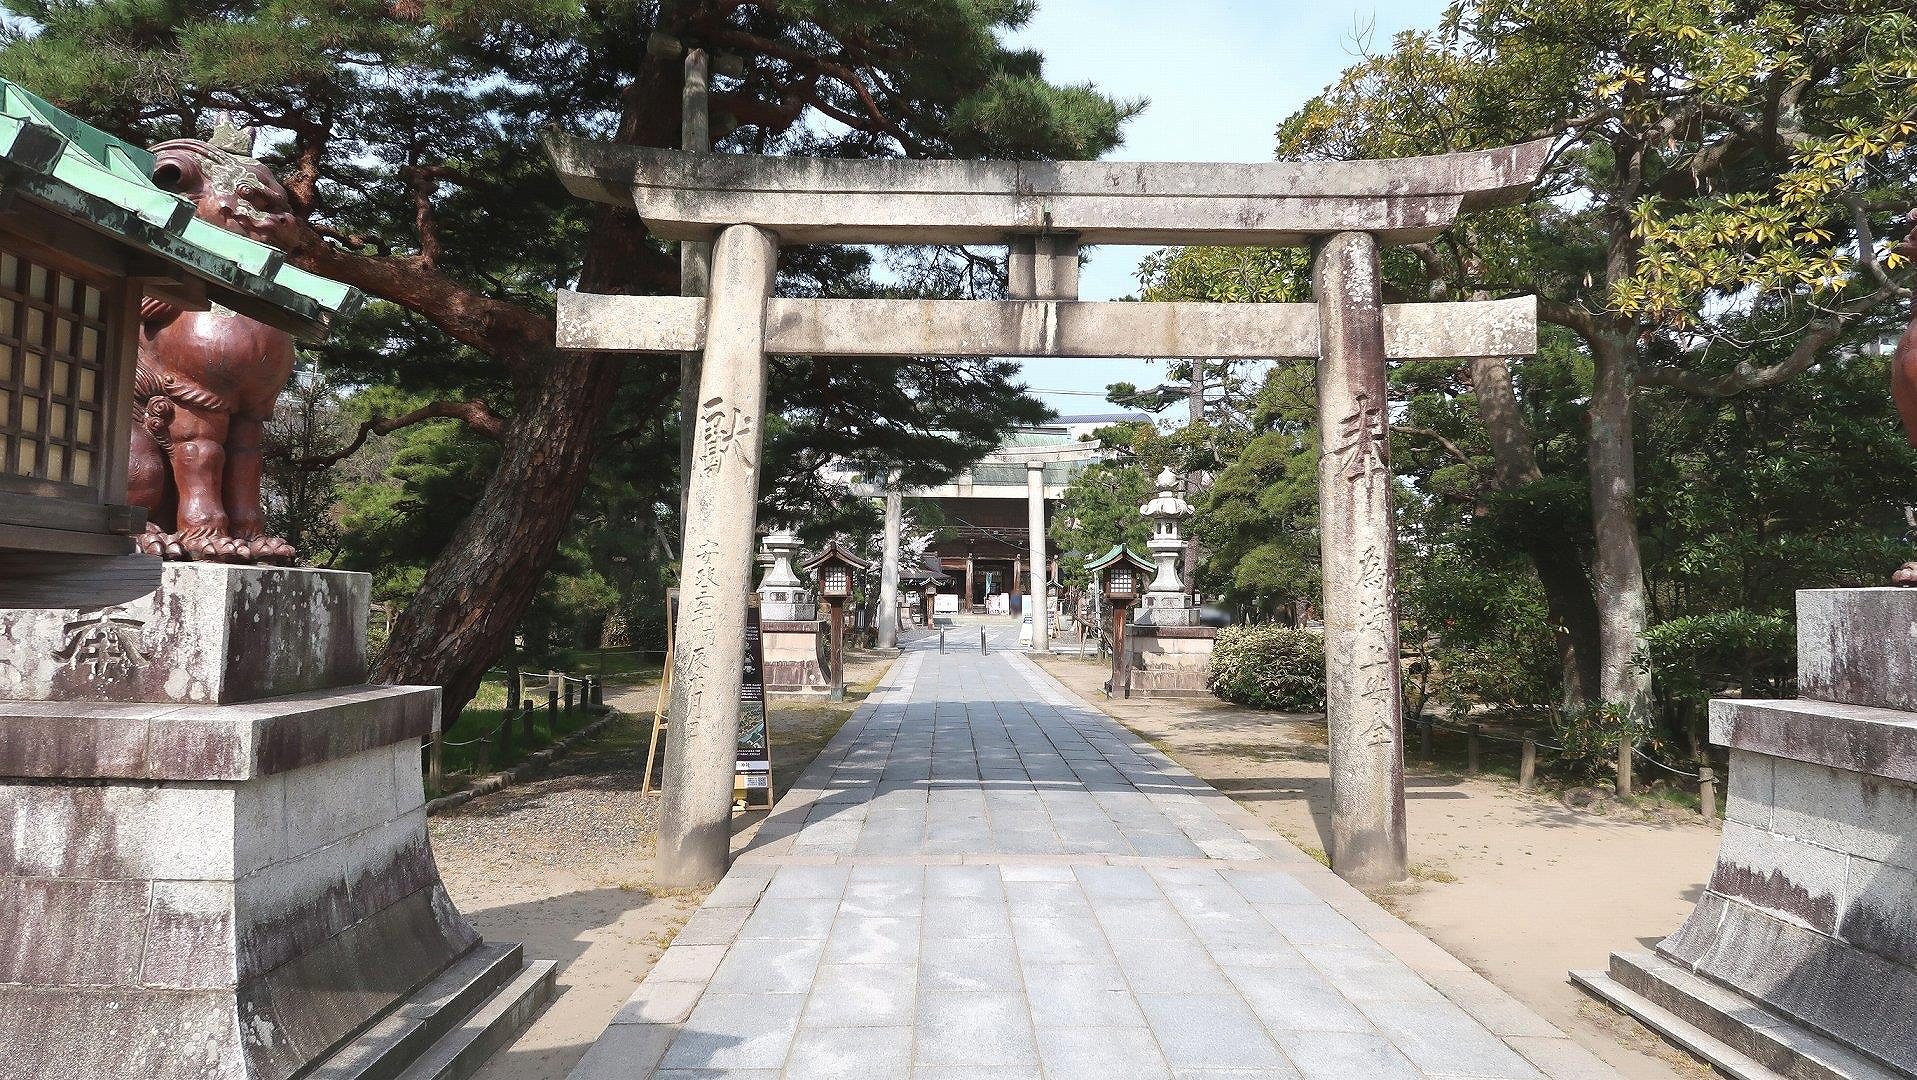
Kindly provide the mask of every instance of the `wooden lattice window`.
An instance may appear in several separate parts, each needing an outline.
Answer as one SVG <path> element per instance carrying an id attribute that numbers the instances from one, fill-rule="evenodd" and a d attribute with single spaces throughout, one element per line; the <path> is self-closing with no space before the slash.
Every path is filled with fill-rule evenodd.
<path id="1" fill-rule="evenodd" d="M 98 287 L 16 254 L 0 251 L 0 477 L 36 480 L 94 489 L 102 471 L 105 421 L 102 411 L 106 361 L 112 340 L 105 298 Z"/>

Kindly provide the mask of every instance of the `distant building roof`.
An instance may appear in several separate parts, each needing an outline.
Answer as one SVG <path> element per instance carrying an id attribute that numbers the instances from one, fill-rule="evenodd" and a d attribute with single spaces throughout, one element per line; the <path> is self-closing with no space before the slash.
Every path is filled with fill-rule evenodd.
<path id="1" fill-rule="evenodd" d="M 286 264 L 282 251 L 196 218 L 191 202 L 158 186 L 150 179 L 155 159 L 147 151 L 90 126 L 12 82 L 0 78 L 0 176 L 6 186 L 62 214 L 83 221 L 123 243 L 138 247 L 204 281 L 219 299 L 237 293 L 280 309 L 299 322 L 323 328 L 333 316 L 353 312 L 363 299 L 356 289 Z"/>

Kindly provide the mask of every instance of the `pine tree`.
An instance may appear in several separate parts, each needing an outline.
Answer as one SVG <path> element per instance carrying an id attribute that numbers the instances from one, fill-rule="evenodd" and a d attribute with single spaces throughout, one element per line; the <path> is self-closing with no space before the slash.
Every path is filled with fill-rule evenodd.
<path id="1" fill-rule="evenodd" d="M 0 72 L 111 131 L 139 142 L 202 132 L 221 108 L 263 128 L 303 223 L 286 245 L 296 264 L 356 286 L 383 301 L 334 354 L 340 374 L 460 397 L 425 413 L 459 418 L 499 439 L 497 461 L 394 627 L 376 676 L 387 681 L 444 684 L 450 714 L 470 698 L 485 668 L 506 644 L 561 542 L 615 406 L 643 419 L 669 411 L 678 373 L 664 365 L 553 350 L 552 291 L 562 283 L 604 293 L 676 293 L 677 259 L 630 211 L 578 205 L 557 185 L 536 139 L 544 127 L 660 148 L 679 145 L 681 62 L 670 44 L 738 57 L 739 75 L 718 80 L 711 101 L 718 149 L 834 156 L 1095 157 L 1117 144 L 1120 123 L 1141 105 L 1045 81 L 1037 53 L 1003 46 L 997 36 L 1030 18 L 1030 0 L 674 0 L 583 3 L 571 0 L 5 0 L 17 20 L 0 58 Z M 829 398 L 810 413 L 819 436 L 842 433 L 853 402 L 900 410 L 878 429 L 906 434 L 904 450 L 927 450 L 936 419 L 969 412 L 973 440 L 990 408 L 1007 403 L 1005 369 L 919 366 L 920 393 L 869 397 L 884 369 L 841 372 L 824 364 L 809 386 Z"/>

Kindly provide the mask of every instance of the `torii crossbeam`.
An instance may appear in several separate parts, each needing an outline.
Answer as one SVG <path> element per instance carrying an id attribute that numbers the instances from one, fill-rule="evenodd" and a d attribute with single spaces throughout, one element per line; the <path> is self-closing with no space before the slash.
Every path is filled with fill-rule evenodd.
<path id="1" fill-rule="evenodd" d="M 724 874 L 735 738 L 769 355 L 1317 358 L 1321 447 L 1319 469 L 1334 870 L 1361 885 L 1400 879 L 1406 870 L 1395 550 L 1389 460 L 1386 361 L 1532 354 L 1536 345 L 1535 301 L 1530 297 L 1474 303 L 1384 305 L 1379 246 L 1428 241 L 1465 213 L 1524 200 L 1547 160 L 1548 142 L 1424 158 L 1351 162 L 1253 164 L 839 160 L 699 154 L 551 137 L 547 147 L 569 191 L 584 198 L 637 209 L 656 237 L 715 244 L 707 297 L 559 296 L 558 346 L 571 349 L 704 354 L 689 501 L 657 874 L 669 885 L 709 884 Z M 1085 243 L 1315 247 L 1313 304 L 1091 303 L 1077 301 L 1078 246 Z M 1009 250 L 1012 301 L 822 300 L 771 296 L 779 244 L 1004 244 Z"/>

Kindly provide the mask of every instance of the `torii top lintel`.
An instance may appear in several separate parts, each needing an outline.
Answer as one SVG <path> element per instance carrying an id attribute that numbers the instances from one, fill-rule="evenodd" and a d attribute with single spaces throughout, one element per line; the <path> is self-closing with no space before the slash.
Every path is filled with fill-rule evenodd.
<path id="1" fill-rule="evenodd" d="M 882 159 L 851 160 L 693 153 L 547 135 L 547 148 L 568 190 L 585 199 L 636 208 L 655 236 L 668 240 L 708 240 L 729 224 L 752 224 L 770 230 L 784 243 L 923 244 L 999 244 L 1010 236 L 1055 233 L 1085 244 L 1268 246 L 1307 244 L 1312 238 L 1347 231 L 1371 233 L 1384 243 L 1416 243 L 1435 237 L 1462 213 L 1521 202 L 1538 179 L 1549 152 L 1549 139 L 1488 150 L 1416 158 L 1325 162 L 1217 163 L 1177 162 L 1036 162 Z"/>

